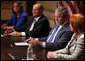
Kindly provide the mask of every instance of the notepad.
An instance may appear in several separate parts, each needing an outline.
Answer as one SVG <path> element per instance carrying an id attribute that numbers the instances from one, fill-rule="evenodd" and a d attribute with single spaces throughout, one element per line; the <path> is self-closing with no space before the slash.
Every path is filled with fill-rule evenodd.
<path id="1" fill-rule="evenodd" d="M 16 42 L 15 45 L 18 46 L 28 46 L 28 43 L 26 42 Z"/>

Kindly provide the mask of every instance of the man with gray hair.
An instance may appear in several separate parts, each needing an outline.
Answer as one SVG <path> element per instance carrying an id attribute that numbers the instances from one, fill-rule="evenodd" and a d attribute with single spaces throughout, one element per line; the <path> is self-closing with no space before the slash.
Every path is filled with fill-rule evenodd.
<path id="1" fill-rule="evenodd" d="M 48 36 L 50 30 L 48 18 L 47 20 L 46 15 L 45 17 L 43 13 L 44 9 L 44 8 L 42 4 L 36 3 L 35 5 L 34 3 L 32 10 L 33 16 L 30 16 L 27 22 L 23 27 L 17 28 L 16 27 L 15 32 L 10 33 L 7 35 L 16 36 L 24 36 L 37 38 L 36 37 L 38 38 L 40 37 L 44 37 Z"/>
<path id="2" fill-rule="evenodd" d="M 58 50 L 64 48 L 67 44 L 68 42 L 71 38 L 73 33 L 70 29 L 68 18 L 68 12 L 67 8 L 63 7 L 60 7 L 56 9 L 55 12 L 55 18 L 56 24 L 52 29 L 50 32 L 50 35 L 49 33 L 48 37 L 39 38 L 35 38 L 34 40 L 34 38 L 30 38 L 25 41 L 29 41 L 29 43 L 31 43 L 33 47 L 38 46 L 40 46 L 47 49 L 52 50 Z"/>

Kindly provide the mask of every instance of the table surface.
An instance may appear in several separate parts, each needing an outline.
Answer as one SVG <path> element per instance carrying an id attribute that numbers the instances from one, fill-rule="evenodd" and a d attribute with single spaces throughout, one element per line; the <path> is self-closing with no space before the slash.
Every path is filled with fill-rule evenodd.
<path id="1" fill-rule="evenodd" d="M 26 59 L 26 54 L 27 56 L 26 52 L 27 54 L 27 47 L 29 46 L 17 46 L 13 43 L 18 42 L 22 42 L 26 40 L 28 38 L 26 37 L 1 37 L 1 60 L 19 60 Z M 36 59 L 39 60 L 47 60 L 46 54 L 47 56 L 47 50 L 43 48 L 39 47 L 35 47 L 37 48 L 33 48 L 33 54 L 37 55 L 36 56 Z"/>

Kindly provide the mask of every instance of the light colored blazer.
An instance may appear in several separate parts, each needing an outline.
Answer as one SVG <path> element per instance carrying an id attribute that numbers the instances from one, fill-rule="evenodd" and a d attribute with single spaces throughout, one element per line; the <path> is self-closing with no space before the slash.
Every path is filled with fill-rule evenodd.
<path id="1" fill-rule="evenodd" d="M 84 59 L 84 34 L 82 34 L 75 38 L 74 37 L 75 34 L 74 33 L 71 39 L 66 47 L 66 48 L 59 50 L 56 51 L 56 55 L 57 53 L 56 58 L 56 59 L 61 60 L 79 60 Z"/>

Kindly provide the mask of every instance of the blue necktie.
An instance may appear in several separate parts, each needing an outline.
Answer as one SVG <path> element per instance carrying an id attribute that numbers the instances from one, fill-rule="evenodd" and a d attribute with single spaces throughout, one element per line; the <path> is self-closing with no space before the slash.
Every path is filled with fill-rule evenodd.
<path id="1" fill-rule="evenodd" d="M 49 39 L 48 41 L 47 39 L 47 42 L 51 42 L 57 30 L 58 30 L 59 26 L 57 26 L 53 33 L 51 35 Z"/>

